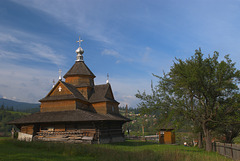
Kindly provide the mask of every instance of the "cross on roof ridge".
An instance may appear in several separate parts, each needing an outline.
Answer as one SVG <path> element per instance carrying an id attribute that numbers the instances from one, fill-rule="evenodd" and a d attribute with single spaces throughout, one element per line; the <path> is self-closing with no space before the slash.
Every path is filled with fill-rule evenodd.
<path id="1" fill-rule="evenodd" d="M 79 48 L 80 46 L 82 41 L 83 42 L 85 40 L 81 40 L 79 35 L 79 40 L 75 42 L 78 42 L 79 44 Z"/>

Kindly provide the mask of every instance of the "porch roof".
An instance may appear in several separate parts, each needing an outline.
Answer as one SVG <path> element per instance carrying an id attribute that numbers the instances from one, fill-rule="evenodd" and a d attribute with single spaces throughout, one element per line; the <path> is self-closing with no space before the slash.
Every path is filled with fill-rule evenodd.
<path id="1" fill-rule="evenodd" d="M 46 112 L 39 112 L 29 115 L 26 116 L 16 120 L 14 120 L 8 123 L 9 124 L 15 124 L 15 125 L 20 124 L 24 124 L 43 123 L 48 123 L 67 122 L 77 122 L 94 121 L 92 122 L 99 121 L 116 121 L 127 122 L 131 121 L 131 120 L 119 114 L 101 114 L 88 111 L 79 109 L 71 111 L 66 111 Z"/>

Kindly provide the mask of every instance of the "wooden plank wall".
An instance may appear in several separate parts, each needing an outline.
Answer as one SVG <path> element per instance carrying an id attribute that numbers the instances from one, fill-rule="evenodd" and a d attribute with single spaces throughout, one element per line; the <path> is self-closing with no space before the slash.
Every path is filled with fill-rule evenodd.
<path id="1" fill-rule="evenodd" d="M 92 77 L 86 76 L 80 76 L 82 77 L 76 76 L 70 76 L 72 77 L 67 77 L 65 80 L 65 82 L 73 85 L 78 87 L 81 86 L 88 86 L 93 87 L 94 85 L 94 81 Z"/>
<path id="2" fill-rule="evenodd" d="M 172 138 L 171 134 L 173 134 L 169 131 L 165 131 L 164 134 L 164 143 L 167 144 L 171 144 L 172 142 Z"/>
<path id="3" fill-rule="evenodd" d="M 28 134 L 33 135 L 34 129 L 33 131 L 34 125 L 26 125 L 21 127 L 21 132 L 24 133 Z"/>
<path id="4" fill-rule="evenodd" d="M 92 104 L 92 106 L 95 110 L 97 113 L 105 114 L 110 113 L 116 113 L 118 114 L 119 112 L 118 103 L 108 102 L 99 102 L 101 103 L 96 103 Z"/>
<path id="5" fill-rule="evenodd" d="M 101 103 L 96 103 L 92 104 L 92 106 L 95 110 L 97 113 L 106 114 L 107 112 L 107 107 L 106 102 L 99 102 Z"/>
<path id="6" fill-rule="evenodd" d="M 75 110 L 76 108 L 76 101 L 72 100 L 62 100 L 60 101 L 56 101 L 46 102 L 42 102 L 41 105 L 40 111 L 43 112 L 61 111 L 71 110 Z"/>
<path id="7" fill-rule="evenodd" d="M 119 112 L 118 103 L 111 102 L 107 102 L 107 113 L 117 113 L 118 115 Z"/>

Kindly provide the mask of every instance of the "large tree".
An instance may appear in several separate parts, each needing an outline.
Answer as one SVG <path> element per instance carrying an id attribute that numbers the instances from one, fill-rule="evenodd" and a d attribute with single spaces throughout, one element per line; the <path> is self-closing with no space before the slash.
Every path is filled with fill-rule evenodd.
<path id="1" fill-rule="evenodd" d="M 221 61 L 218 60 L 219 54 L 216 52 L 211 56 L 204 57 L 200 50 L 196 50 L 195 54 L 190 58 L 185 60 L 177 59 L 176 60 L 171 68 L 169 73 L 167 73 L 162 77 L 157 76 L 159 79 L 158 85 L 152 90 L 153 92 L 150 96 L 140 92 L 135 95 L 143 101 L 139 105 L 145 108 L 166 110 L 166 107 L 177 116 L 176 118 L 182 117 L 186 119 L 191 120 L 193 125 L 200 126 L 204 134 L 206 145 L 206 151 L 212 151 L 211 137 L 211 133 L 219 124 L 225 120 L 218 119 L 222 116 L 226 116 L 233 113 L 234 109 L 238 109 L 236 98 L 238 98 L 239 92 L 238 86 L 240 75 L 240 71 L 235 68 L 235 63 L 232 62 L 228 55 Z"/>

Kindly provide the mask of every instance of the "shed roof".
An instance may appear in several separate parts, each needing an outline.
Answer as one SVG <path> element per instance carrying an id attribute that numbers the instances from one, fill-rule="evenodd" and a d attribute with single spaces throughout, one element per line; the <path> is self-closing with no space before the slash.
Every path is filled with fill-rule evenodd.
<path id="1" fill-rule="evenodd" d="M 23 124 L 42 123 L 51 123 L 56 122 L 54 123 L 61 122 L 75 122 L 94 121 L 117 121 L 126 122 L 131 121 L 131 120 L 119 114 L 101 114 L 88 111 L 79 109 L 71 111 L 66 111 L 46 112 L 40 112 L 29 115 L 26 116 L 16 120 L 9 122 L 9 124 L 15 124 L 15 125 L 19 124 Z"/>

